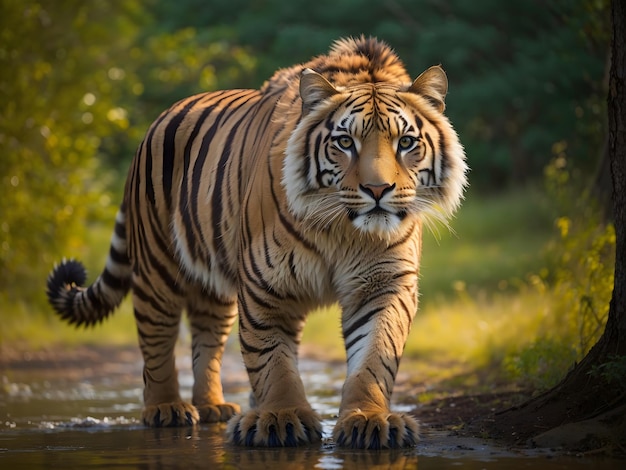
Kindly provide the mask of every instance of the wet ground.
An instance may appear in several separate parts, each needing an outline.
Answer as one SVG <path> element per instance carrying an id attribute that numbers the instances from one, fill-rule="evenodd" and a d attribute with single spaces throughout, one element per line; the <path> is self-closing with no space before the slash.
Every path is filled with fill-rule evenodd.
<path id="1" fill-rule="evenodd" d="M 448 431 L 422 422 L 422 440 L 416 448 L 397 451 L 349 451 L 336 448 L 329 439 L 317 446 L 294 449 L 249 449 L 230 446 L 224 442 L 225 425 L 204 425 L 193 428 L 159 429 L 144 428 L 138 420 L 142 404 L 141 359 L 136 348 L 81 348 L 39 353 L 4 353 L 0 365 L 0 469 L 62 468 L 120 468 L 137 469 L 168 468 L 317 469 L 409 468 L 430 469 L 458 468 L 467 469 L 589 469 L 598 470 L 623 468 L 623 461 L 562 455 L 548 450 L 515 449 L 499 447 L 485 440 L 455 436 Z M 339 404 L 338 400 L 345 371 L 342 364 L 303 358 L 300 367 L 312 406 L 324 417 L 324 434 L 330 436 Z M 244 370 L 235 348 L 231 348 L 224 361 L 224 379 L 226 399 L 247 407 L 249 388 Z M 188 354 L 181 353 L 178 360 L 183 398 L 190 398 L 192 381 Z M 395 402 L 395 409 L 410 411 L 415 407 Z"/>

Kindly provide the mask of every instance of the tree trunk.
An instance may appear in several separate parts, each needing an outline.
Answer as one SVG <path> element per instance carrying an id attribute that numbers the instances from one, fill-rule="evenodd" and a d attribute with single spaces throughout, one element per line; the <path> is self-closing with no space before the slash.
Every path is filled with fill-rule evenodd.
<path id="1" fill-rule="evenodd" d="M 613 0 L 611 8 L 613 32 L 611 47 L 612 57 L 609 82 L 608 105 L 608 119 L 609 125 L 608 148 L 613 186 L 613 211 L 616 235 L 616 257 L 614 289 L 605 330 L 601 338 L 582 361 L 554 388 L 520 406 L 497 414 L 489 430 L 496 435 L 523 441 L 530 439 L 539 444 L 546 443 L 552 446 L 562 444 L 581 446 L 594 434 L 597 424 L 609 432 L 601 438 L 611 440 L 623 447 L 626 439 L 626 373 L 623 368 L 617 372 L 618 376 L 608 380 L 597 373 L 599 367 L 621 356 L 626 356 L 626 0 Z M 575 427 L 567 423 L 583 424 L 575 437 L 566 438 L 565 428 L 570 431 Z M 546 441 L 545 435 L 552 437 Z"/>
<path id="2" fill-rule="evenodd" d="M 591 195 L 598 204 L 598 208 L 603 211 L 602 220 L 605 224 L 614 222 L 613 209 L 614 204 L 613 199 L 611 165 L 609 154 L 608 133 L 607 133 L 600 156 L 591 188 Z"/>

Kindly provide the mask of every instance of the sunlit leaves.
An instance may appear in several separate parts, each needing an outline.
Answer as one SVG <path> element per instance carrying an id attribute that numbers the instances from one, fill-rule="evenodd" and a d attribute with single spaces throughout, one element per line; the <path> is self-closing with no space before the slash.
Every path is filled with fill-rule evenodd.
<path id="1" fill-rule="evenodd" d="M 243 47 L 211 35 L 207 29 L 184 28 L 168 31 L 153 21 L 143 5 L 136 1 L 121 2 L 68 0 L 50 2 L 26 0 L 4 2 L 0 19 L 0 153 L 0 288 L 19 297 L 30 291 L 40 298 L 44 291 L 33 280 L 43 280 L 53 261 L 63 256 L 76 256 L 83 247 L 89 223 L 98 220 L 112 220 L 115 207 L 120 201 L 119 194 L 113 197 L 107 191 L 121 189 L 123 178 L 114 178 L 116 170 L 123 176 L 135 149 L 150 123 L 164 109 L 185 96 L 217 88 L 242 86 L 257 62 Z"/>
<path id="2" fill-rule="evenodd" d="M 40 286 L 34 282 L 35 275 L 43 280 L 54 259 L 62 255 L 62 251 L 76 249 L 83 245 L 85 222 L 99 218 L 104 210 L 110 218 L 111 207 L 102 204 L 108 181 L 107 171 L 96 158 L 102 139 L 124 125 L 124 114 L 117 100 L 120 95 L 119 76 L 108 76 L 105 67 L 124 46 L 122 38 L 132 33 L 120 12 L 110 9 L 109 2 L 68 0 L 41 2 L 30 0 L 4 2 L 0 20 L 2 39 L 0 46 L 0 94 L 3 105 L 0 111 L 0 223 L 0 288 L 19 297 L 30 290 L 37 292 Z M 107 113 L 115 110 L 108 120 Z"/>

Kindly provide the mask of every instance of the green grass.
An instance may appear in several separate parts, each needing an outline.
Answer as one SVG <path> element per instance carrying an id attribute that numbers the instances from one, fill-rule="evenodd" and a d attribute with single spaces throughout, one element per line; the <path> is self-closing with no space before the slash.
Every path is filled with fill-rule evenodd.
<path id="1" fill-rule="evenodd" d="M 543 251 L 547 243 L 554 235 L 554 210 L 541 192 L 533 189 L 526 189 L 490 197 L 482 197 L 469 194 L 455 219 L 451 223 L 452 232 L 443 227 L 434 235 L 426 231 L 424 235 L 420 285 L 422 303 L 428 303 L 441 297 L 447 298 L 463 285 L 473 295 L 479 295 L 481 289 L 490 292 L 513 286 L 532 273 L 536 273 L 544 267 Z"/>
<path id="2" fill-rule="evenodd" d="M 9 301 L 5 298 L 0 297 L 0 304 L 3 312 L 2 319 L 3 324 L 0 339 L 0 344 L 21 350 L 32 350 L 43 349 L 60 345 L 128 345 L 137 343 L 135 324 L 130 299 L 127 298 L 113 316 L 100 324 L 90 328 L 71 326 L 60 320 L 58 316 L 53 313 L 51 308 L 45 306 L 34 312 L 32 305 L 22 301 Z"/>
<path id="3" fill-rule="evenodd" d="M 406 357 L 415 359 L 436 358 L 437 362 L 455 362 L 469 364 L 478 367 L 492 365 L 533 341 L 548 326 L 551 307 L 551 296 L 539 289 L 529 289 L 525 291 L 498 293 L 479 299 L 471 298 L 466 292 L 453 295 L 447 300 L 434 301 L 422 306 L 416 316 L 404 353 Z M 304 347 L 309 351 L 339 359 L 345 357 L 340 334 L 340 314 L 338 306 L 313 313 L 309 318 L 303 340 Z"/>

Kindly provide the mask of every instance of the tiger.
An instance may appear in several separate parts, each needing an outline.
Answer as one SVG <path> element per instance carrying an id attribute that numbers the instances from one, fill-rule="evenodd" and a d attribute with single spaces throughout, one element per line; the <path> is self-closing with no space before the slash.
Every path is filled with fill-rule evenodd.
<path id="1" fill-rule="evenodd" d="M 391 411 L 390 400 L 403 351 L 418 305 L 418 284 L 423 228 L 434 220 L 448 221 L 461 205 L 467 183 L 468 165 L 459 137 L 444 112 L 449 81 L 440 64 L 430 67 L 412 81 L 398 55 L 384 41 L 364 36 L 338 39 L 327 53 L 302 64 L 279 70 L 258 89 L 235 89 L 202 93 L 183 99 L 162 113 L 150 127 L 131 162 L 104 269 L 87 288 L 85 267 L 76 259 L 64 259 L 47 278 L 47 294 L 54 311 L 71 324 L 91 327 L 111 314 L 130 290 L 143 363 L 144 403 L 141 418 L 146 427 L 179 426 L 226 422 L 225 437 L 232 445 L 258 447 L 293 447 L 329 441 L 340 447 L 366 449 L 413 447 L 419 442 L 419 427 L 414 415 Z M 307 315 L 319 307 L 338 304 L 347 365 L 337 418 L 330 438 L 323 437 L 321 416 L 310 406 L 298 369 L 298 351 Z M 241 353 L 251 387 L 250 409 L 225 401 L 219 374 L 228 333 L 237 319 Z M 190 403 L 180 397 L 174 353 L 183 310 L 188 315 L 194 383 Z"/>

